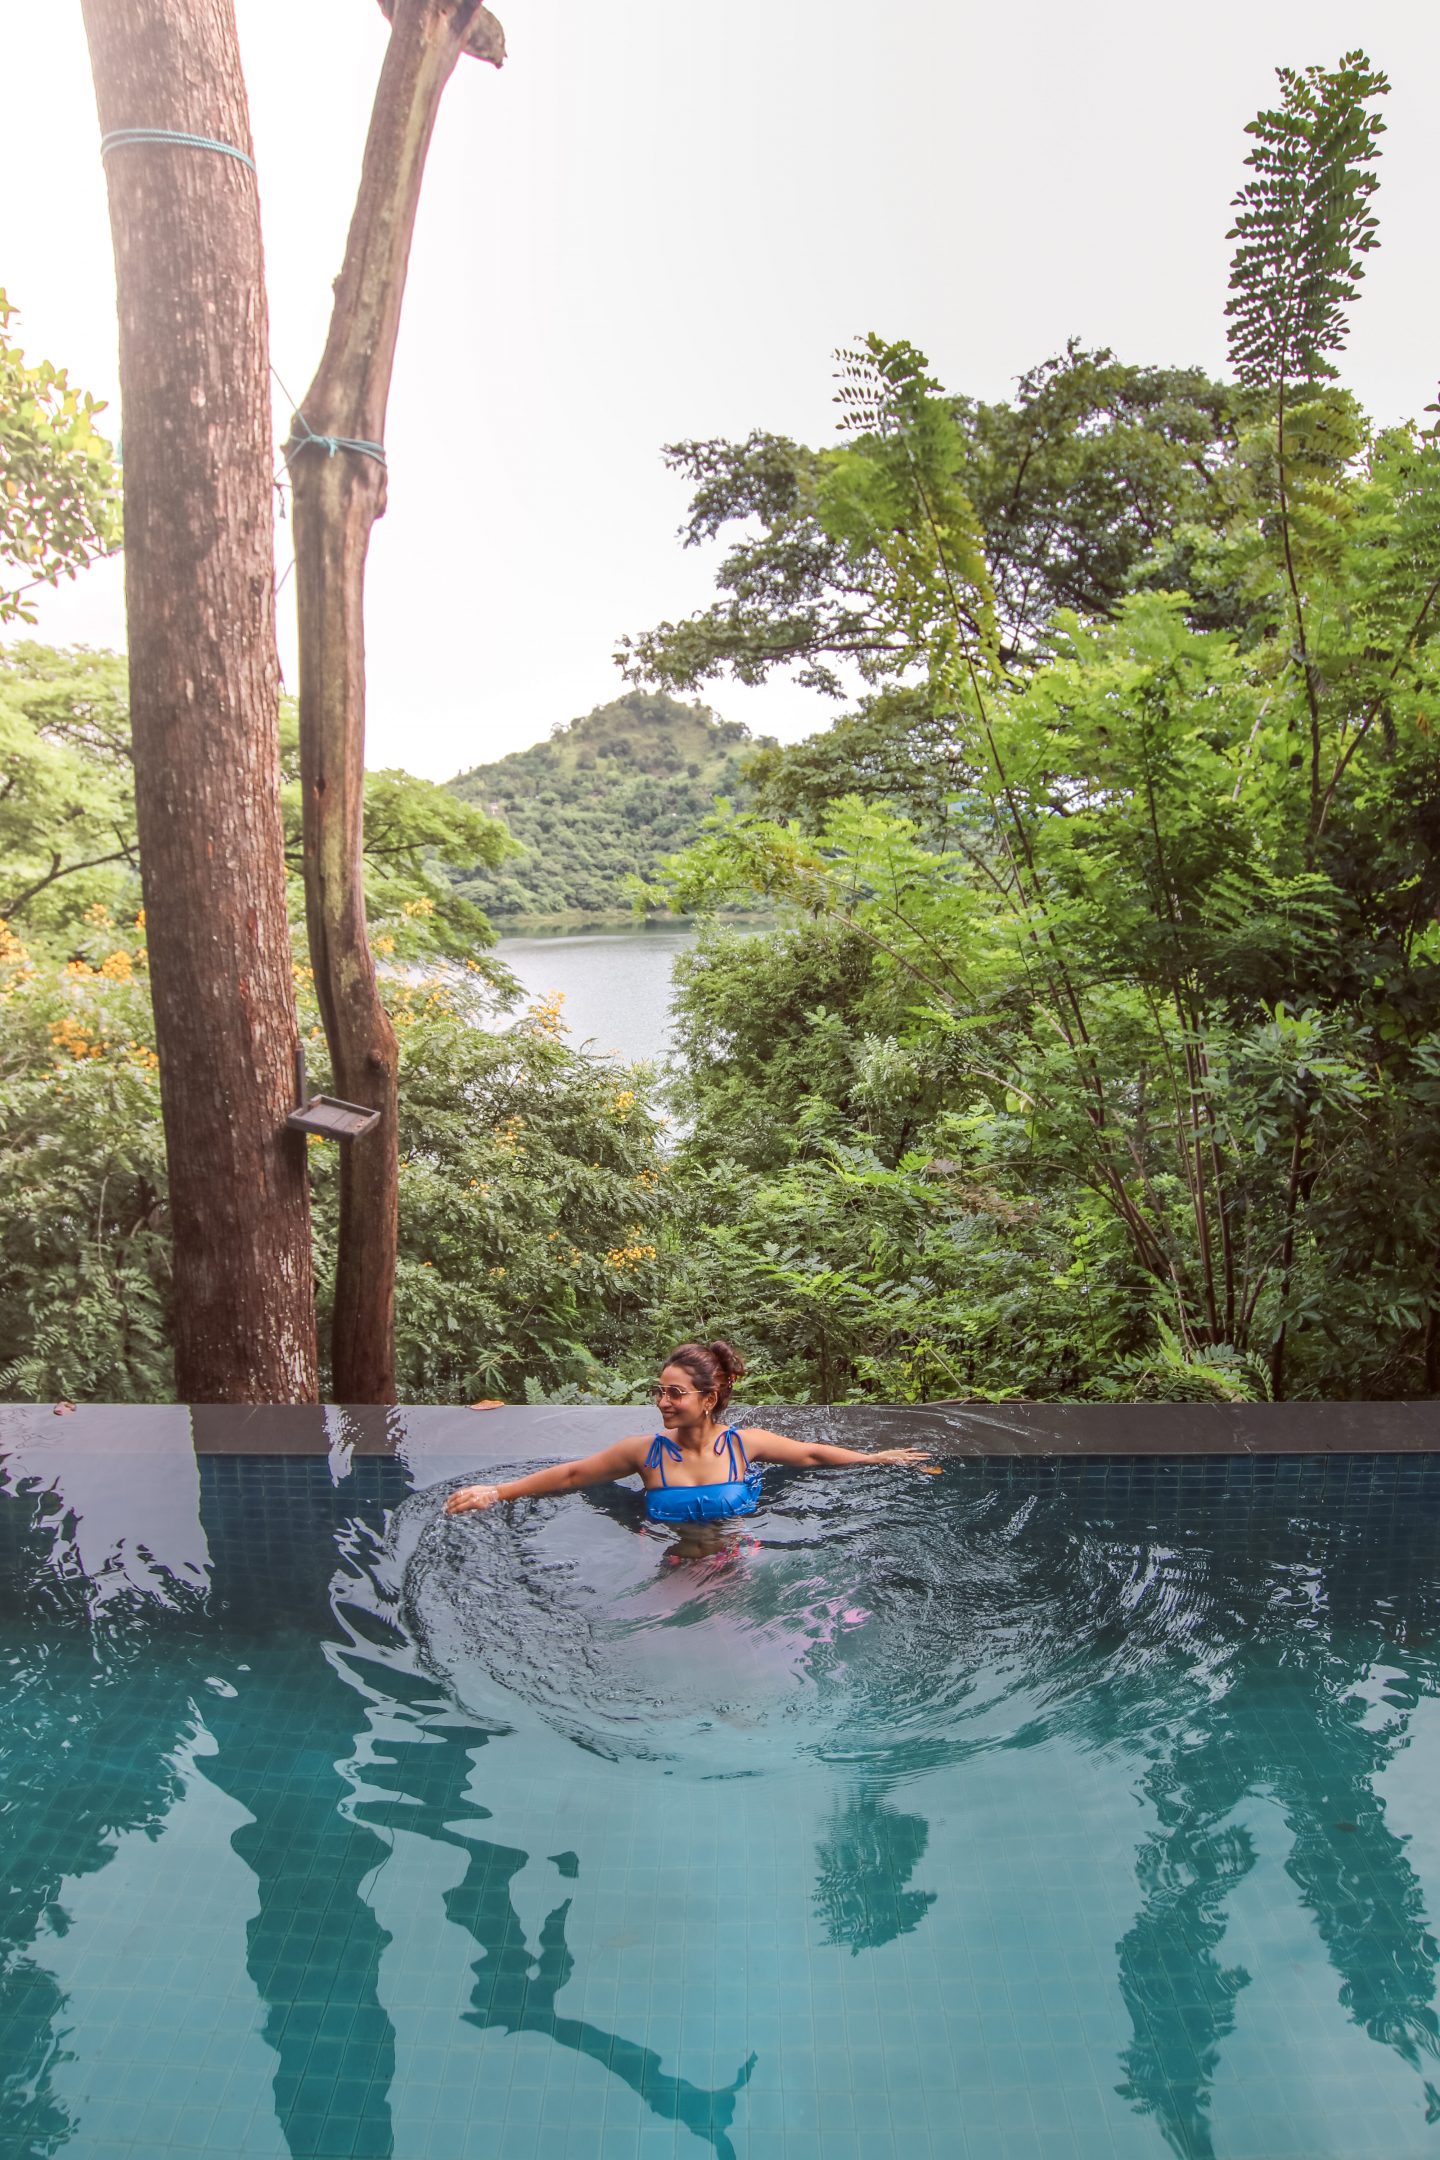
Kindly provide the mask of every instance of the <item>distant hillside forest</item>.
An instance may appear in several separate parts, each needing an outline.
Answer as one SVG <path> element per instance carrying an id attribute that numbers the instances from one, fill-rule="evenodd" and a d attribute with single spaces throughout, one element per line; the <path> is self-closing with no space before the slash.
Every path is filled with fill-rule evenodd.
<path id="1" fill-rule="evenodd" d="M 461 799 L 502 818 L 527 851 L 496 866 L 449 873 L 460 892 L 494 918 L 611 914 L 628 908 L 624 879 L 631 872 L 650 877 L 662 858 L 693 842 L 718 795 L 740 804 L 748 794 L 741 767 L 747 752 L 768 744 L 739 723 L 723 721 L 703 705 L 636 690 L 554 729 L 549 740 L 462 774 L 448 784 Z"/>

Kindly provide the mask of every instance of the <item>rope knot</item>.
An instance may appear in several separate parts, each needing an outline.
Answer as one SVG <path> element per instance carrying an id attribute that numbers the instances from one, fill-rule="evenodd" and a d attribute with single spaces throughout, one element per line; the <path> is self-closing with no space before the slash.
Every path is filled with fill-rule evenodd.
<path id="1" fill-rule="evenodd" d="M 303 414 L 297 410 L 293 416 L 291 436 L 282 449 L 287 467 L 292 463 L 294 454 L 309 446 L 322 448 L 329 459 L 342 450 L 369 457 L 385 468 L 387 463 L 384 445 L 369 440 L 318 433 L 311 429 Z"/>

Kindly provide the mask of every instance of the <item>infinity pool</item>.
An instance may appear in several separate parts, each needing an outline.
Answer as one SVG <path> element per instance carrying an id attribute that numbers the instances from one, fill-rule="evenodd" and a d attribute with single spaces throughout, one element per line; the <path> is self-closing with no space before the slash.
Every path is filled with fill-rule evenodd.
<path id="1" fill-rule="evenodd" d="M 624 1489 L 446 1519 L 442 1496 L 469 1468 L 531 1462 L 597 1444 L 595 1425 L 552 1411 L 490 1423 L 439 1412 L 278 1424 L 256 1415 L 0 1409 L 0 2154 L 6 2160 L 255 2155 L 297 2160 L 913 2160 L 1204 2160 L 1440 2160 L 1440 1453 L 1148 1455 L 1133 1412 L 1124 1456 L 980 1455 L 965 1412 L 928 1420 L 945 1472 L 768 1472 L 765 1505 L 736 1538 L 679 1548 Z M 871 1412 L 866 1436 L 913 1437 L 918 1426 Z"/>

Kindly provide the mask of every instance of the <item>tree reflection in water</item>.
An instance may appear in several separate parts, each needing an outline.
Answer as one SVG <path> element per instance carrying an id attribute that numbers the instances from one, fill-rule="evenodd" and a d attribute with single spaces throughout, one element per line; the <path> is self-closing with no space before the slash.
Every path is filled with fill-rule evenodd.
<path id="1" fill-rule="evenodd" d="M 263 2034 L 276 2056 L 275 2113 L 294 2160 L 333 2150 L 337 2124 L 349 2125 L 354 2153 L 385 2160 L 395 2151 L 391 2111 L 396 2035 L 379 1990 L 381 1959 L 390 1939 L 363 1893 L 368 1879 L 389 1854 L 389 1842 L 355 1817 L 345 1765 L 353 1754 L 366 1709 L 340 1659 L 318 1648 L 336 1635 L 336 1560 L 345 1562 L 339 1592 L 352 1573 L 351 1555 L 379 1547 L 388 1509 L 400 1504 L 409 1480 L 395 1459 L 366 1459 L 337 1483 L 324 1459 L 304 1458 L 284 1465 L 284 1507 L 275 1514 L 279 1492 L 235 1457 L 202 1457 L 201 1509 L 213 1562 L 212 1606 L 224 1612 L 227 1649 L 261 1680 L 206 1706 L 206 1722 L 217 1748 L 202 1764 L 203 1775 L 241 1805 L 250 1819 L 232 1838 L 233 1849 L 253 1872 L 260 1902 L 247 1930 L 246 1965 L 265 2011 Z M 257 1544 L 263 1540 L 270 1566 L 257 1567 Z"/>
<path id="2" fill-rule="evenodd" d="M 1143 1801 L 1135 1919 L 1116 1944 L 1116 1978 L 1131 2024 L 1117 2090 L 1181 2160 L 1210 2160 L 1216 2079 L 1250 1978 L 1225 1952 L 1234 1895 L 1259 1869 L 1254 1808 L 1285 1826 L 1285 1870 L 1334 1975 L 1343 2014 L 1414 2077 L 1420 2114 L 1440 2124 L 1437 1940 L 1406 1842 L 1387 1821 L 1380 1781 L 1411 1733 L 1419 1699 L 1440 1693 L 1440 1460 L 1403 1504 L 1366 1511 L 1366 1478 L 1382 1491 L 1383 1465 L 1348 1472 L 1335 1507 L 1320 1472 L 1280 1494 L 1103 1489 L 1038 1468 L 975 1471 L 941 1512 L 894 1507 L 856 1560 L 865 1625 L 838 1644 L 815 1641 L 796 1742 L 839 1738 L 829 1763 L 813 1748 L 805 1787 L 817 1818 L 814 1897 L 826 1943 L 851 1955 L 903 1941 L 937 1909 L 935 1892 L 911 1887 L 928 1850 L 916 1794 L 940 1772 L 963 1807 L 964 1765 L 982 1753 L 1027 1751 L 1025 1807 L 1053 1737 L 1111 1764 L 1117 1805 Z M 199 1769 L 252 1819 L 233 1838 L 259 1890 L 246 1942 L 275 2059 L 275 2106 L 295 2160 L 343 2119 L 378 2160 L 392 2153 L 395 2034 L 384 2002 L 382 1959 L 389 1939 L 370 1899 L 375 1871 L 402 1831 L 464 1853 L 464 1871 L 434 1912 L 466 1931 L 478 1949 L 465 2019 L 482 2032 L 536 2035 L 601 2065 L 661 2120 L 732 2154 L 734 2120 L 754 2057 L 726 2085 L 700 2087 L 668 2070 L 656 2050 L 566 2013 L 571 1903 L 598 1880 L 582 1818 L 560 1872 L 577 1883 L 527 1941 L 515 1880 L 527 1863 L 519 1844 L 475 1835 L 476 1788 L 509 1775 L 485 1729 L 444 1699 L 407 1638 L 384 1544 L 386 1517 L 409 1489 L 395 1461 L 366 1461 L 334 1485 L 324 1462 L 202 1461 L 201 1509 L 213 1578 L 207 1596 L 154 1568 L 152 1595 L 96 1595 L 58 1497 L 23 1478 L 0 1490 L 0 2018 L 5 2136 L 28 2160 L 51 2160 L 82 2132 L 56 2080 L 87 2036 L 69 2035 L 63 1990 L 45 1964 L 46 1937 L 64 1931 L 63 1880 L 103 1870 L 126 1830 L 156 1835 L 181 1796 L 176 1751 L 196 1731 L 196 1697 L 206 1675 L 228 1671 L 234 1695 L 202 1694 L 214 1752 Z M 773 1553 L 755 1567 L 766 1626 L 786 1613 Z M 815 1571 L 827 1500 L 794 1568 Z M 374 1717 L 391 1743 L 357 1767 Z M 735 1787 L 737 1807 L 765 1806 L 761 1784 Z"/>
<path id="3" fill-rule="evenodd" d="M 815 1902 L 825 1922 L 825 1942 L 849 1948 L 853 1955 L 888 1944 L 918 1927 L 935 1901 L 935 1893 L 913 1891 L 905 1887 L 928 1846 L 928 1824 L 919 1816 L 898 1812 L 881 1797 L 856 1794 L 833 1812 L 817 1845 Z"/>
<path id="4" fill-rule="evenodd" d="M 729 2135 L 738 2094 L 748 2083 L 758 2057 L 752 2052 L 725 2087 L 703 2088 L 664 2069 L 661 2055 L 585 2021 L 558 2013 L 555 1998 L 575 1970 L 565 1937 L 569 1898 L 552 1910 L 541 1927 L 537 1957 L 532 1958 L 508 1895 L 510 1882 L 529 1856 L 475 1840 L 467 1881 L 445 1895 L 446 1914 L 473 1934 L 483 1952 L 476 1969 L 475 2005 L 464 2015 L 477 2028 L 538 2034 L 586 2056 L 623 2081 L 655 2116 L 679 2123 L 713 2147 L 720 2160 L 735 2160 Z"/>
<path id="5" fill-rule="evenodd" d="M 726 2087 L 706 2088 L 665 2070 L 660 2054 L 588 2021 L 563 2014 L 555 2000 L 576 1970 L 566 1939 L 569 1897 L 548 1913 L 533 1953 L 514 1902 L 512 1885 L 533 1857 L 524 1850 L 485 1840 L 456 1826 L 481 1811 L 469 1795 L 477 1742 L 485 1739 L 470 1725 L 431 1715 L 412 1726 L 416 1746 L 397 1745 L 404 1727 L 389 1723 L 390 1750 L 383 1766 L 367 1766 L 367 1797 L 356 1806 L 359 1819 L 378 1830 L 451 1846 L 467 1855 L 465 1879 L 442 1895 L 446 1917 L 473 1937 L 481 1952 L 473 1967 L 476 1985 L 464 2021 L 482 2031 L 539 2035 L 587 2057 L 628 2086 L 654 2116 L 681 2124 L 713 2147 L 720 2160 L 735 2160 L 730 2136 L 738 2094 L 748 2082 L 757 2058 L 753 2053 Z M 570 1852 L 554 1857 L 564 1876 L 578 1878 L 581 1862 Z M 375 1797 L 390 1771 L 389 1797 Z M 375 1667 L 367 1661 L 364 1672 L 373 1680 Z"/>
<path id="6" fill-rule="evenodd" d="M 892 1777 L 956 1765 L 983 1748 L 1038 1750 L 1052 1734 L 1133 1764 L 1153 1821 L 1136 1854 L 1142 1907 L 1117 1948 L 1119 1986 L 1135 2031 L 1118 2090 L 1184 2160 L 1211 2160 L 1210 2093 L 1248 1972 L 1223 1958 L 1228 1902 L 1256 1863 L 1250 1831 L 1236 1816 L 1254 1795 L 1279 1807 L 1289 1836 L 1286 1870 L 1339 1979 L 1338 2000 L 1358 2026 L 1420 2073 L 1424 2119 L 1440 2123 L 1440 2024 L 1435 2007 L 1440 1951 L 1404 1841 L 1388 1827 L 1376 1783 L 1409 1737 L 1409 1711 L 1421 1695 L 1440 1695 L 1440 1461 L 1430 1459 L 1411 1499 L 1385 1505 L 1387 1466 L 1365 1458 L 1352 1465 L 1310 1465 L 1256 1509 L 1195 1477 L 1187 1494 L 1175 1476 L 1169 1510 L 1146 1481 L 1077 1510 L 1074 1488 L 1084 1477 L 1053 1464 L 984 1471 L 964 1572 L 932 1567 L 912 1639 L 886 1644 L 888 1661 L 913 1670 L 912 1695 L 959 1707 L 984 1669 L 1001 1665 L 1018 1716 L 1005 1732 L 969 1739 L 958 1716 L 946 1736 L 927 1729 L 876 1752 L 874 1770 Z M 1365 1695 L 1384 1677 L 1388 1713 L 1376 1718 Z"/>
<path id="7" fill-rule="evenodd" d="M 1251 1794 L 1267 1794 L 1280 1806 L 1291 1839 L 1286 1869 L 1339 1977 L 1338 1999 L 1359 2026 L 1421 2073 L 1427 2119 L 1440 2120 L 1433 2069 L 1440 2061 L 1440 2023 L 1435 2012 L 1438 1947 L 1403 1840 L 1388 1828 L 1374 1786 L 1407 1737 L 1404 1716 L 1367 1727 L 1354 1685 L 1385 1649 L 1379 1640 L 1342 1662 L 1318 1635 L 1251 1645 L 1221 1700 L 1209 1703 L 1204 1725 L 1166 1735 L 1166 1750 L 1147 1771 L 1140 1786 L 1155 1810 L 1156 1827 L 1140 1848 L 1137 1870 L 1145 1902 L 1118 1950 L 1121 1988 L 1136 2031 L 1121 2092 L 1143 2113 L 1153 2116 L 1180 2160 L 1212 2160 L 1209 2094 L 1248 1972 L 1220 1961 L 1228 1898 L 1256 1862 L 1251 1834 L 1233 1818 Z"/>
<path id="8" fill-rule="evenodd" d="M 152 1628 L 140 1624 L 138 1600 L 121 1590 L 101 1600 L 74 1561 L 74 1522 L 59 1491 L 31 1478 L 0 1484 L 0 1762 L 3 1772 L 0 1859 L 0 2149 L 46 2160 L 71 2141 L 79 2126 L 54 2086 L 57 2070 L 76 2059 L 62 1990 L 43 1960 L 43 1938 L 63 1935 L 70 1923 L 60 1896 L 65 1882 L 106 1868 L 127 1831 L 156 1834 L 182 1789 L 175 1754 L 195 1728 L 186 1605 L 195 1602 L 189 1586 L 171 1585 L 172 1601 L 159 1615 L 178 1655 L 154 1661 Z M 134 1747 L 136 1723 L 143 1723 L 148 1746 Z"/>

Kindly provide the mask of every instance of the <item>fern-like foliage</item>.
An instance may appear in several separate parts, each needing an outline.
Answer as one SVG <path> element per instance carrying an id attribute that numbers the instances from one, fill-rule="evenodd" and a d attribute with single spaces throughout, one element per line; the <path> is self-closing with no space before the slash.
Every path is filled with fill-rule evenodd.
<path id="1" fill-rule="evenodd" d="M 836 402 L 841 408 L 840 426 L 852 439 L 852 448 L 832 459 L 823 491 L 821 521 L 842 545 L 884 567 L 887 595 L 915 655 L 925 654 L 932 680 L 944 679 L 952 666 L 995 665 L 998 646 L 993 588 L 980 521 L 961 477 L 965 453 L 953 411 L 921 352 L 906 340 L 888 342 L 871 333 L 855 346 L 836 352 Z"/>
<path id="2" fill-rule="evenodd" d="M 1257 141 L 1246 162 L 1254 175 L 1235 199 L 1237 218 L 1229 236 L 1238 242 L 1231 269 L 1230 354 L 1237 376 L 1246 387 L 1274 393 L 1289 383 L 1315 383 L 1337 374 L 1328 356 L 1343 347 L 1348 332 L 1347 305 L 1355 299 L 1363 272 L 1362 257 L 1377 244 L 1377 222 L 1368 207 L 1379 182 L 1374 166 L 1385 122 L 1370 106 L 1390 85 L 1359 50 L 1343 55 L 1337 69 L 1279 70 L 1282 105 L 1260 113 L 1247 130 Z"/>
<path id="3" fill-rule="evenodd" d="M 1347 603 L 1364 638 L 1360 645 L 1361 665 L 1381 665 L 1387 674 L 1405 680 L 1419 663 L 1421 648 L 1432 644 L 1440 628 L 1440 439 L 1412 436 L 1408 429 L 1396 429 L 1380 439 L 1369 461 L 1369 483 L 1362 492 L 1354 539 L 1358 542 Z"/>
<path id="4" fill-rule="evenodd" d="M 926 400 L 941 395 L 941 385 L 929 372 L 926 356 L 907 340 L 886 342 L 872 332 L 856 346 L 837 349 L 835 402 L 842 408 L 839 425 L 850 434 L 889 436 L 915 426 L 923 412 Z"/>

